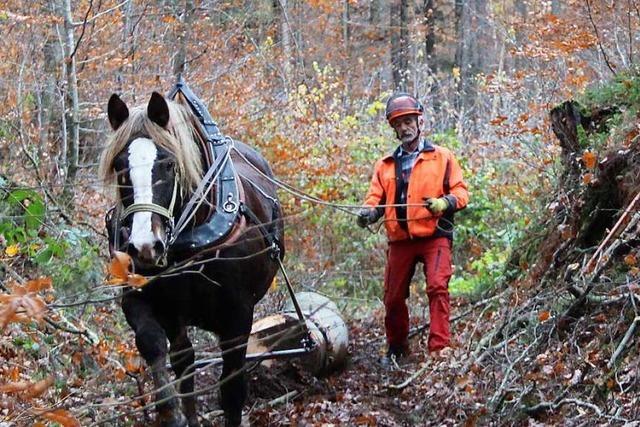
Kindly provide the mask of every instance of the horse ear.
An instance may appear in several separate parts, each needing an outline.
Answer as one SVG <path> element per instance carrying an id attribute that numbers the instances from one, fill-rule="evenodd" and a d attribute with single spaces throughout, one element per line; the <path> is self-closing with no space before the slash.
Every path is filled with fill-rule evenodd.
<path id="1" fill-rule="evenodd" d="M 117 130 L 121 125 L 129 116 L 129 111 L 126 105 L 120 98 L 117 94 L 112 94 L 108 102 L 108 118 L 110 123 L 113 130 Z"/>
<path id="2" fill-rule="evenodd" d="M 170 114 L 168 105 L 166 101 L 163 96 L 158 93 L 154 91 L 152 94 L 147 107 L 147 114 L 150 120 L 164 128 L 168 123 Z"/>

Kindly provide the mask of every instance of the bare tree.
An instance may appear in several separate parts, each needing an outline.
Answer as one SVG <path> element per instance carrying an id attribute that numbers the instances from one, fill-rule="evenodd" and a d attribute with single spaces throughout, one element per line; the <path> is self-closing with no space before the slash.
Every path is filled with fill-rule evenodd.
<path id="1" fill-rule="evenodd" d="M 407 23 L 408 21 L 408 12 L 409 4 L 408 0 L 393 0 L 391 4 L 390 22 L 391 38 L 391 60 L 394 89 L 397 90 L 406 91 L 408 87 L 409 65 L 409 35 Z"/>
<path id="2" fill-rule="evenodd" d="M 176 43 L 176 52 L 173 57 L 172 69 L 174 77 L 182 74 L 186 71 L 187 57 L 187 47 L 189 40 L 190 29 L 193 23 L 195 12 L 195 4 L 194 0 L 184 0 L 184 4 L 183 8 L 179 8 L 179 0 L 176 0 L 176 10 L 181 10 L 177 32 Z"/>

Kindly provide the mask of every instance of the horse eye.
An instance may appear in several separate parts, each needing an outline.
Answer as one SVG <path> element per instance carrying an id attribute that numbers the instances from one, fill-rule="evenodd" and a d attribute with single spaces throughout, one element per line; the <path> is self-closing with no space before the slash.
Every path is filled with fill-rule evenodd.
<path id="1" fill-rule="evenodd" d="M 166 169 L 169 170 L 173 170 L 175 167 L 175 162 L 171 160 L 167 160 L 166 163 Z"/>

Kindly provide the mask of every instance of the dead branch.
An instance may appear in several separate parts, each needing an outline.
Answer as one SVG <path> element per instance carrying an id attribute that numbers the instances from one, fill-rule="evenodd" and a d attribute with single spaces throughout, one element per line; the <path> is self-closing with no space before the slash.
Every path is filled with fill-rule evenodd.
<path id="1" fill-rule="evenodd" d="M 536 337 L 534 341 L 525 348 L 522 352 L 509 366 L 504 374 L 503 380 L 491 399 L 489 402 L 492 407 L 494 403 L 499 402 L 498 399 L 502 394 L 506 386 L 509 379 L 511 373 L 515 365 L 519 363 L 528 353 L 530 349 L 538 343 L 539 337 Z M 497 403 L 493 411 L 497 411 L 499 406 Z"/>
<path id="2" fill-rule="evenodd" d="M 613 74 L 614 76 L 617 75 L 612 65 L 609 60 L 608 56 L 605 51 L 600 38 L 599 32 L 593 18 L 590 4 L 590 0 L 584 0 L 586 1 L 588 16 L 594 30 L 598 43 L 598 45 L 607 66 Z"/>
<path id="3" fill-rule="evenodd" d="M 595 270 L 595 266 L 593 264 L 600 260 L 603 249 L 608 244 L 609 240 L 615 236 L 618 232 L 618 231 L 625 221 L 630 212 L 634 209 L 636 204 L 640 198 L 640 191 L 630 203 L 620 217 L 614 226 L 606 237 L 601 243 L 584 268 L 582 272 L 588 274 Z M 627 226 L 625 229 L 629 227 Z"/>
<path id="4" fill-rule="evenodd" d="M 640 316 L 636 316 L 625 334 L 623 338 L 617 347 L 607 365 L 607 368 L 611 369 L 614 365 L 617 359 L 621 354 L 624 350 L 635 331 L 637 325 L 640 320 Z"/>
<path id="5" fill-rule="evenodd" d="M 556 410 L 561 407 L 567 404 L 571 404 L 592 410 L 599 418 L 602 417 L 612 420 L 623 422 L 628 422 L 628 420 L 622 418 L 615 415 L 609 415 L 604 413 L 599 407 L 592 403 L 573 398 L 564 398 L 556 402 L 543 402 L 533 407 L 528 409 L 523 409 L 529 414 L 535 407 L 539 413 L 541 411 L 552 410 Z"/>
<path id="6" fill-rule="evenodd" d="M 408 386 L 410 384 L 417 378 L 419 377 L 426 372 L 430 364 L 426 363 L 418 370 L 419 371 L 414 372 L 411 376 L 401 383 L 397 385 L 390 384 L 386 386 L 388 387 L 388 388 L 396 390 L 401 390 Z"/>
<path id="7" fill-rule="evenodd" d="M 270 407 L 276 406 L 282 403 L 285 403 L 296 397 L 299 393 L 296 389 L 292 391 L 287 393 L 283 395 L 268 402 L 265 406 Z"/>

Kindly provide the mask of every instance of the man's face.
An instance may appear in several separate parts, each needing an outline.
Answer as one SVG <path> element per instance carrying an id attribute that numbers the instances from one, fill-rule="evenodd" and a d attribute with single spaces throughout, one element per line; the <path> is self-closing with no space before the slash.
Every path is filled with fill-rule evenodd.
<path id="1" fill-rule="evenodd" d="M 408 144 L 414 141 L 419 135 L 419 133 L 423 119 L 414 115 L 408 115 L 399 117 L 391 121 L 390 124 L 395 131 L 398 139 L 404 144 Z"/>

